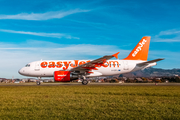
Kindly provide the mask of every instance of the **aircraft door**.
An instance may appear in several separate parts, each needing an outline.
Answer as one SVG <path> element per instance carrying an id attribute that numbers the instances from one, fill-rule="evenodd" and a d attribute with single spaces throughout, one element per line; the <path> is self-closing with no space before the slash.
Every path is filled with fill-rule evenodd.
<path id="1" fill-rule="evenodd" d="M 129 68 L 128 61 L 123 61 L 124 67 L 123 69 L 125 70 L 129 70 Z"/>
<path id="2" fill-rule="evenodd" d="M 36 62 L 35 65 L 35 71 L 40 71 L 40 62 Z"/>

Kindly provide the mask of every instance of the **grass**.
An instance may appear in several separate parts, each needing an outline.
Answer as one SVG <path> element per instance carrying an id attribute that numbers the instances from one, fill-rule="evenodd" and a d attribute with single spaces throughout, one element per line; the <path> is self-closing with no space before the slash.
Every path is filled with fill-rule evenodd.
<path id="1" fill-rule="evenodd" d="M 78 85 L 76 86 L 0 86 L 0 118 L 5 120 L 10 119 L 139 119 L 137 120 L 146 119 L 157 119 L 159 120 L 180 119 L 180 86 L 87 86 Z"/>

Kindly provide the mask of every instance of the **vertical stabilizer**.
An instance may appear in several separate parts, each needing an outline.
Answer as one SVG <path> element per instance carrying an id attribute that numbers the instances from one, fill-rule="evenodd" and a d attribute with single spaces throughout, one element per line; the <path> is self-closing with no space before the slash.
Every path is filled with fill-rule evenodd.
<path id="1" fill-rule="evenodd" d="M 149 48 L 150 42 L 150 38 L 152 38 L 148 36 L 144 36 L 136 46 L 131 52 L 128 56 L 129 57 L 127 57 L 123 60 L 140 60 L 147 61 Z"/>

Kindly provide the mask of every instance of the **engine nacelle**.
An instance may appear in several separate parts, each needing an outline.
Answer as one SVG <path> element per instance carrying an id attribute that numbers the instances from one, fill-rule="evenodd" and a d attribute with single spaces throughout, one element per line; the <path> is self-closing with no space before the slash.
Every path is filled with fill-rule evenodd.
<path id="1" fill-rule="evenodd" d="M 78 75 L 76 74 L 71 73 L 70 71 L 55 71 L 54 74 L 54 80 L 57 82 L 71 82 L 69 81 L 74 80 L 78 79 Z"/>
<path id="2" fill-rule="evenodd" d="M 70 71 L 55 71 L 54 74 L 54 80 L 58 82 L 69 82 L 70 80 Z"/>

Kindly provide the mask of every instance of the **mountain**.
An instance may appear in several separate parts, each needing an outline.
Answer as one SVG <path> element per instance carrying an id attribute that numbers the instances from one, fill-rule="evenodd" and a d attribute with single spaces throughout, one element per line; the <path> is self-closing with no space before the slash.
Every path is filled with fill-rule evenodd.
<path id="1" fill-rule="evenodd" d="M 131 73 L 124 74 L 121 74 L 120 77 L 153 77 L 157 76 L 155 77 L 170 76 L 176 76 L 176 75 L 180 76 L 180 69 L 166 69 L 154 68 L 150 67 L 143 70 L 139 70 Z"/>

